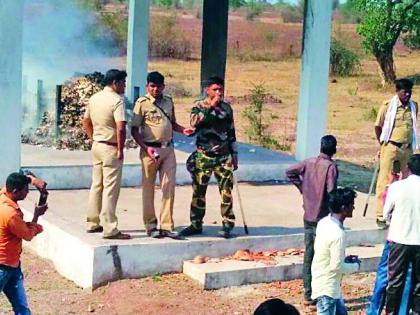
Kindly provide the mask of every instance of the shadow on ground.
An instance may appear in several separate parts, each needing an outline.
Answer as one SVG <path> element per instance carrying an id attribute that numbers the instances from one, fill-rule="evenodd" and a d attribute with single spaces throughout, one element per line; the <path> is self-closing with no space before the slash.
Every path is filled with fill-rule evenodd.
<path id="1" fill-rule="evenodd" d="M 343 186 L 350 187 L 358 191 L 366 193 L 368 192 L 370 184 L 373 174 L 373 168 L 364 167 L 347 161 L 337 160 L 338 167 L 339 171 L 338 185 Z"/>
<path id="2" fill-rule="evenodd" d="M 366 309 L 368 305 L 370 296 L 366 296 L 357 298 L 349 299 L 345 299 L 345 303 L 346 305 L 347 311 L 352 312 L 362 311 Z"/>
<path id="3" fill-rule="evenodd" d="M 233 229 L 232 234 L 232 238 L 236 237 L 249 236 L 267 236 L 286 235 L 303 233 L 303 227 L 292 227 L 270 226 L 248 227 L 248 233 L 250 234 L 246 235 L 243 226 L 238 226 Z M 221 228 L 221 226 L 209 226 L 205 225 L 207 226 L 203 226 L 203 233 L 201 234 L 188 237 L 189 238 L 218 237 L 218 232 Z M 126 233 L 131 233 L 144 232 L 144 230 L 121 230 Z M 144 235 L 139 236 L 133 236 L 133 238 L 148 238 Z M 176 227 L 176 231 L 181 231 L 184 227 Z"/>

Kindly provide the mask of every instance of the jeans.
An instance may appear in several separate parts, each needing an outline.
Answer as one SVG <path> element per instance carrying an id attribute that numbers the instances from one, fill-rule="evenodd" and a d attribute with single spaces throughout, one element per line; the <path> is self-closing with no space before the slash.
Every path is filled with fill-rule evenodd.
<path id="1" fill-rule="evenodd" d="M 305 248 L 303 266 L 303 273 L 304 295 L 304 300 L 311 300 L 311 296 L 312 292 L 311 287 L 311 282 L 312 278 L 311 273 L 311 266 L 314 255 L 314 244 L 316 232 L 317 222 L 304 221 L 304 238 Z"/>
<path id="2" fill-rule="evenodd" d="M 4 292 L 4 293 L 12 305 L 14 313 L 17 315 L 26 315 L 31 314 L 28 304 L 26 295 L 23 283 L 24 278 L 20 266 L 16 268 L 0 265 L 0 291 Z"/>
<path id="3" fill-rule="evenodd" d="M 404 284 L 405 282 L 409 264 L 412 263 L 412 287 L 413 289 L 411 294 L 412 300 L 412 308 L 413 314 L 420 314 L 420 272 L 419 274 L 420 266 L 420 245 L 407 245 L 391 242 L 390 246 L 388 262 L 388 281 L 386 301 L 386 313 L 390 315 L 398 314 L 400 307 L 403 294 Z"/>
<path id="4" fill-rule="evenodd" d="M 390 246 L 389 242 L 385 242 L 383 252 L 380 261 L 378 265 L 376 279 L 372 297 L 370 298 L 370 302 L 366 311 L 366 315 L 380 315 L 385 305 L 386 288 L 388 284 L 388 259 Z M 405 315 L 409 313 L 411 282 L 412 266 L 410 263 L 405 282 L 404 289 L 400 306 L 398 315 Z"/>
<path id="5" fill-rule="evenodd" d="M 325 295 L 318 298 L 317 301 L 316 308 L 317 306 L 317 315 L 346 315 L 348 314 L 346 308 L 344 304 L 344 300 L 340 298 L 341 299 L 335 299 Z"/>

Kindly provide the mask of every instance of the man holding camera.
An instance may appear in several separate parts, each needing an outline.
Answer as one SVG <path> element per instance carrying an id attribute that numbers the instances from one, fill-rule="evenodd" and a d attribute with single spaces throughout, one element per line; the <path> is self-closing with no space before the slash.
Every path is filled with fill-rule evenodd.
<path id="1" fill-rule="evenodd" d="M 48 207 L 46 204 L 35 207 L 33 219 L 30 223 L 23 220 L 23 214 L 19 207 L 18 202 L 25 199 L 28 193 L 28 184 L 31 183 L 39 189 L 45 189 L 45 183 L 31 175 L 26 176 L 20 173 L 11 173 L 6 180 L 6 187 L 1 190 L 0 195 L 0 289 L 6 296 L 12 305 L 15 314 L 30 314 L 30 312 L 25 291 L 23 284 L 23 274 L 21 270 L 20 257 L 22 250 L 22 240 L 31 241 L 35 236 L 43 231 L 42 225 L 37 224 L 38 217 L 42 216 L 46 211 Z"/>
<path id="2" fill-rule="evenodd" d="M 131 124 L 131 132 L 133 137 L 140 147 L 140 157 L 142 164 L 142 184 L 143 218 L 147 235 L 156 238 L 165 237 L 180 238 L 174 231 L 173 210 L 176 180 L 176 161 L 173 142 L 173 131 L 179 132 L 187 136 L 193 133 L 195 129 L 183 127 L 176 122 L 173 100 L 168 96 L 162 94 L 165 88 L 164 80 L 164 76 L 158 72 L 150 72 L 147 77 L 147 84 L 146 86 L 147 94 L 136 101 L 133 111 L 133 116 Z M 157 172 L 159 172 L 160 185 L 162 192 L 162 200 L 160 212 L 160 229 L 158 229 L 158 221 L 156 217 L 154 205 L 154 192 Z"/>

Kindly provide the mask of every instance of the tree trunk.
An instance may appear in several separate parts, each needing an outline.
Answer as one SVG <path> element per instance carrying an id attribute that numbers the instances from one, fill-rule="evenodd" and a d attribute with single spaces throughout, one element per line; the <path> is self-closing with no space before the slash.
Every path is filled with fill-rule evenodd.
<path id="1" fill-rule="evenodd" d="M 396 78 L 395 68 L 394 63 L 392 49 L 389 52 L 383 53 L 375 56 L 379 66 L 379 73 L 381 77 L 383 87 L 387 84 L 393 83 Z"/>

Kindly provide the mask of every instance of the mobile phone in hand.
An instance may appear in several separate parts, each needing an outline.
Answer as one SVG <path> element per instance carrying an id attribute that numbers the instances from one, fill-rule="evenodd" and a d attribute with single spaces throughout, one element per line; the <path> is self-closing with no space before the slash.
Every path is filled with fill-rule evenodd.
<path id="1" fill-rule="evenodd" d="M 38 203 L 38 206 L 41 206 L 46 204 L 48 196 L 48 192 L 45 190 L 43 191 L 41 191 Z"/>

